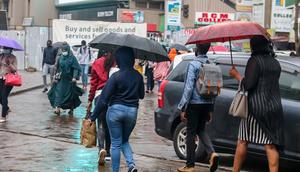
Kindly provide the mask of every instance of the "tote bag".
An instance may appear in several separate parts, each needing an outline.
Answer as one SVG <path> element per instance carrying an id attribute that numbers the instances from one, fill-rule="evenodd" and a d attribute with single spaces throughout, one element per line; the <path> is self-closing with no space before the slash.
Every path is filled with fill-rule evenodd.
<path id="1" fill-rule="evenodd" d="M 240 82 L 239 88 L 236 94 L 235 95 L 230 107 L 229 112 L 229 114 L 235 117 L 238 117 L 246 119 L 248 115 L 248 100 L 247 93 L 244 89 L 244 86 L 243 88 Z"/>

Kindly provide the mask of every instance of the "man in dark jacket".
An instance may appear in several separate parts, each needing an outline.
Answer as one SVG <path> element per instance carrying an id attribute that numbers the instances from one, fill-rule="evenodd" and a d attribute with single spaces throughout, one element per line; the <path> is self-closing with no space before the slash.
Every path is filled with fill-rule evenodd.
<path id="1" fill-rule="evenodd" d="M 53 79 L 54 73 L 54 67 L 56 56 L 55 50 L 52 45 L 52 41 L 50 40 L 48 40 L 47 43 L 47 47 L 44 49 L 43 56 L 42 66 L 43 76 L 44 89 L 43 92 L 47 92 L 48 91 L 47 84 L 47 73 L 48 75 L 50 71 L 50 76 L 51 84 Z"/>

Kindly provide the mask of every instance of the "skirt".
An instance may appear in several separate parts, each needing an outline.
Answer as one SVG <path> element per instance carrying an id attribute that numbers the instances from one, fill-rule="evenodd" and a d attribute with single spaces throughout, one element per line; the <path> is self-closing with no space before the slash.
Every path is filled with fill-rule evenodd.
<path id="1" fill-rule="evenodd" d="M 239 140 L 243 140 L 252 143 L 257 144 L 261 144 L 263 145 L 268 144 L 272 144 L 272 142 L 265 133 L 256 120 L 252 115 L 247 115 L 249 116 L 245 119 L 242 119 L 240 123 L 239 130 L 238 138 Z"/>

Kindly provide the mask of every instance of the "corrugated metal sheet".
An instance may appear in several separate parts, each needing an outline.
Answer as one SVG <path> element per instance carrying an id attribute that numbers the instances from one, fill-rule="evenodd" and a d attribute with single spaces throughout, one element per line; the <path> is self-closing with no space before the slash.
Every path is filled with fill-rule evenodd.
<path id="1" fill-rule="evenodd" d="M 232 8 L 223 2 L 219 0 L 195 0 L 195 12 L 216 12 L 231 13 L 235 13 L 235 9 Z"/>

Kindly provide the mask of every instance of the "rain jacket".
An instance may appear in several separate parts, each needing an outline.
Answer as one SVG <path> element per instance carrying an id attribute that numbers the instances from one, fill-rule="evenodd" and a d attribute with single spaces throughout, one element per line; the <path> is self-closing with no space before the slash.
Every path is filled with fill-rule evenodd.
<path id="1" fill-rule="evenodd" d="M 172 63 L 174 61 L 175 57 L 177 54 L 177 52 L 175 48 L 172 48 L 169 53 L 169 58 L 171 61 Z"/>
<path id="2" fill-rule="evenodd" d="M 117 66 L 121 69 L 112 75 L 108 80 L 102 91 L 100 97 L 97 102 L 94 110 L 90 118 L 93 121 L 97 118 L 101 111 L 107 107 L 115 104 L 119 104 L 131 107 L 138 107 L 139 103 L 139 99 L 144 99 L 144 84 L 142 75 L 137 71 L 133 68 L 135 60 L 134 59 L 134 54 L 132 48 L 123 47 L 118 49 L 115 55 Z"/>
<path id="3" fill-rule="evenodd" d="M 187 107 L 188 104 L 214 104 L 214 99 L 209 99 L 201 97 L 198 92 L 196 88 L 196 82 L 198 78 L 199 74 L 199 72 L 201 69 L 202 63 L 206 63 L 206 62 L 208 59 L 209 58 L 205 55 L 200 55 L 196 57 L 197 58 L 188 64 L 186 78 L 184 86 L 184 91 L 180 102 L 178 105 L 178 109 L 181 111 L 185 111 Z"/>
<path id="4" fill-rule="evenodd" d="M 55 64 L 56 56 L 55 50 L 51 45 L 50 47 L 46 47 L 44 50 L 43 54 L 43 58 L 42 65 L 46 64 L 45 63 L 50 65 L 54 65 Z"/>

